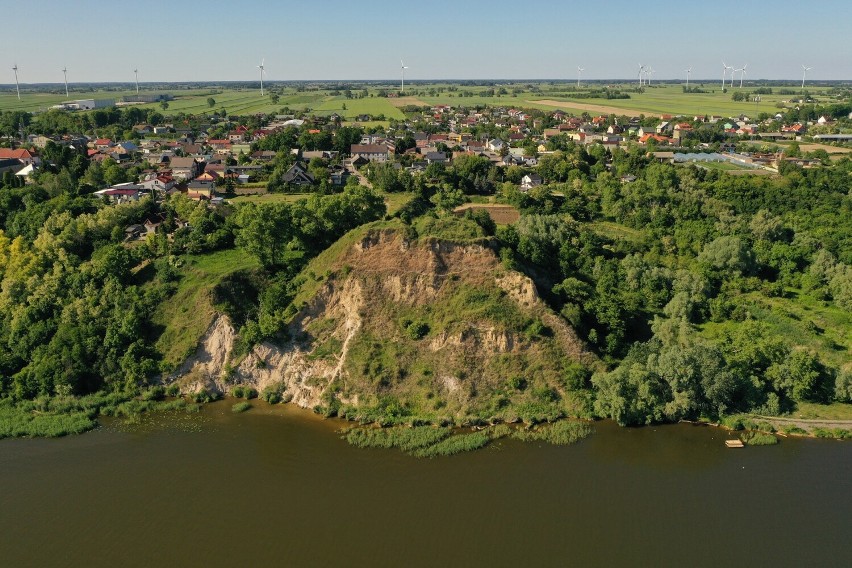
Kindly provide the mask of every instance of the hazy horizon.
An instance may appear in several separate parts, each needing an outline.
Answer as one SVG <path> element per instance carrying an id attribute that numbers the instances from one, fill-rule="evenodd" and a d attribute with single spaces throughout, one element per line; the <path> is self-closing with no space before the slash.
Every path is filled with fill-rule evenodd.
<path id="1" fill-rule="evenodd" d="M 668 1 L 588 3 L 517 2 L 472 0 L 460 4 L 439 0 L 428 5 L 358 5 L 337 0 L 321 0 L 310 5 L 288 1 L 273 4 L 252 0 L 239 4 L 215 0 L 195 5 L 154 0 L 143 5 L 106 8 L 93 0 L 71 3 L 45 2 L 36 18 L 21 18 L 0 37 L 0 84 L 14 85 L 13 65 L 17 65 L 21 85 L 62 84 L 62 68 L 67 66 L 69 83 L 132 83 L 138 67 L 140 83 L 242 81 L 257 81 L 260 61 L 265 61 L 266 81 L 393 81 L 399 77 L 401 59 L 406 62 L 406 81 L 475 80 L 576 80 L 579 65 L 586 80 L 635 80 L 640 63 L 656 69 L 652 81 L 683 80 L 691 66 L 691 81 L 721 82 L 723 61 L 737 69 L 747 64 L 746 80 L 801 80 L 802 65 L 810 66 L 809 81 L 852 80 L 852 69 L 847 40 L 852 3 L 830 0 L 806 7 L 790 0 L 778 0 L 770 6 L 724 0 L 708 5 Z"/>
<path id="2" fill-rule="evenodd" d="M 482 83 L 486 82 L 498 84 L 503 83 L 559 83 L 576 84 L 576 79 L 554 78 L 506 78 L 483 77 L 471 78 L 440 78 L 410 79 L 406 76 L 405 81 L 406 85 L 423 85 L 466 82 Z M 347 83 L 399 84 L 400 78 L 387 78 L 344 79 L 329 78 L 264 80 L 264 87 L 290 83 Z M 222 79 L 200 79 L 191 81 L 187 80 L 159 81 L 139 81 L 140 88 L 155 85 L 173 85 L 196 84 L 214 86 L 218 85 L 259 83 L 259 80 L 243 79 L 230 80 Z M 128 81 L 89 81 L 67 82 L 70 88 L 92 85 L 134 88 L 135 83 L 132 79 Z M 582 83 L 629 85 L 637 79 L 621 78 L 583 79 Z M 788 79 L 747 78 L 745 83 L 789 83 L 795 85 L 801 84 L 801 77 Z M 35 87 L 64 87 L 64 81 L 54 81 L 35 83 L 19 83 L 20 88 Z M 700 78 L 690 77 L 690 84 L 703 84 L 709 87 L 714 83 L 721 85 L 721 78 Z M 806 85 L 813 83 L 852 83 L 852 79 L 813 79 L 808 75 Z M 654 78 L 651 85 L 685 83 L 686 79 L 674 78 Z M 15 82 L 0 84 L 0 90 L 15 89 Z M 736 76 L 735 86 L 739 86 L 739 75 Z M 725 83 L 730 81 L 729 73 Z"/>

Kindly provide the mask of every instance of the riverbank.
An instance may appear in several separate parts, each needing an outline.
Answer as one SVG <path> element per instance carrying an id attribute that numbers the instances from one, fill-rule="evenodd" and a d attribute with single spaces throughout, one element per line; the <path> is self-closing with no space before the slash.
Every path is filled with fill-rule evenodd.
<path id="1" fill-rule="evenodd" d="M 87 397 L 56 397 L 14 405 L 8 400 L 0 400 L 0 439 L 22 437 L 59 437 L 87 432 L 97 427 L 105 417 L 136 425 L 144 416 L 154 413 L 175 413 L 198 414 L 205 404 L 222 404 L 236 414 L 248 412 L 292 416 L 288 410 L 294 405 L 259 399 L 253 390 L 238 390 L 242 396 L 219 399 L 209 393 L 201 392 L 185 397 L 167 397 L 164 389 L 155 387 L 135 396 L 115 393 L 94 395 Z M 591 434 L 595 423 L 566 417 L 554 421 L 511 425 L 464 420 L 459 423 L 430 424 L 413 419 L 406 424 L 388 425 L 359 423 L 344 417 L 331 417 L 299 408 L 295 414 L 326 422 L 353 446 L 364 448 L 396 448 L 404 452 L 421 457 L 448 455 L 482 448 L 501 438 L 562 444 L 573 443 Z M 831 420 L 745 415 L 725 416 L 720 422 L 700 421 L 690 423 L 721 427 L 739 436 L 752 445 L 767 438 L 754 437 L 756 433 L 785 437 L 828 438 L 842 440 L 852 439 L 852 420 Z"/>

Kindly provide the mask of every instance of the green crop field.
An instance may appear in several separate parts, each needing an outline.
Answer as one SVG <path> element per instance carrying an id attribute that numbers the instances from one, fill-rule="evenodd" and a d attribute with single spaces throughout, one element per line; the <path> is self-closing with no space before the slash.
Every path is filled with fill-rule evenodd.
<path id="1" fill-rule="evenodd" d="M 630 99 L 577 98 L 576 94 L 603 87 L 599 84 L 583 85 L 578 93 L 572 84 L 543 82 L 484 86 L 453 85 L 445 83 L 413 84 L 404 99 L 396 100 L 378 96 L 380 89 L 394 89 L 396 85 L 368 87 L 366 98 L 349 99 L 328 89 L 298 91 L 292 87 L 273 86 L 262 98 L 258 88 L 233 89 L 210 87 L 169 90 L 142 90 L 143 93 L 168 93 L 174 97 L 163 114 L 211 112 L 207 100 L 211 96 L 215 101 L 213 110 L 225 109 L 229 114 L 279 113 L 284 106 L 294 110 L 309 110 L 323 116 L 336 112 L 349 121 L 360 114 L 383 115 L 388 119 L 404 119 L 401 106 L 443 104 L 468 107 L 481 105 L 532 108 L 550 111 L 560 108 L 574 114 L 665 114 L 734 116 L 739 114 L 754 115 L 758 112 L 773 112 L 795 95 L 762 95 L 759 103 L 731 100 L 732 93 L 741 90 L 736 87 L 723 94 L 718 83 L 692 83 L 708 93 L 684 93 L 680 84 L 656 84 L 645 88 L 641 93 L 629 92 L 637 86 L 632 84 L 614 85 L 619 89 L 628 91 Z M 20 102 L 12 90 L 0 90 L 0 110 L 43 111 L 66 100 L 63 92 L 36 92 L 25 86 Z M 69 99 L 108 98 L 118 100 L 123 96 L 135 94 L 135 90 L 87 90 L 83 87 L 75 87 Z M 831 102 L 815 88 L 811 93 L 820 102 Z M 139 106 L 159 109 L 159 102 Z M 279 99 L 274 105 L 270 95 L 277 92 Z M 744 87 L 742 91 L 750 95 L 755 87 Z M 502 88 L 506 94 L 497 95 Z"/>
<path id="2" fill-rule="evenodd" d="M 169 115 L 181 112 L 189 114 L 199 114 L 212 111 L 206 99 L 211 97 L 216 101 L 212 110 L 225 109 L 229 114 L 278 113 L 284 106 L 300 110 L 317 107 L 330 97 L 326 92 L 299 93 L 292 89 L 284 89 L 277 104 L 273 103 L 268 93 L 262 98 L 258 89 L 224 89 L 201 88 L 188 90 L 158 90 L 149 92 L 172 94 L 174 100 L 168 101 L 168 109 L 163 113 Z M 112 99 L 119 101 L 122 97 L 135 95 L 135 90 L 114 91 L 110 90 L 78 90 L 70 92 L 70 97 L 66 98 L 64 94 L 23 92 L 19 102 L 14 92 L 0 92 L 0 110 L 20 110 L 34 112 L 45 111 L 51 106 L 70 100 L 93 98 L 98 99 Z M 153 108 L 160 109 L 160 103 L 137 105 L 143 108 Z"/>
<path id="3" fill-rule="evenodd" d="M 683 93 L 681 85 L 657 85 L 646 87 L 644 93 L 630 93 L 631 99 L 571 99 L 570 97 L 554 99 L 569 103 L 574 102 L 628 109 L 647 114 L 719 115 L 730 116 L 742 114 L 754 115 L 758 112 L 769 112 L 776 109 L 776 104 L 791 98 L 791 95 L 761 95 L 759 103 L 732 100 L 732 93 L 740 90 L 739 88 L 729 89 L 727 93 L 721 92 L 721 85 L 711 83 L 703 84 L 699 83 L 695 85 L 709 93 Z M 741 90 L 746 93 L 751 93 L 752 89 L 745 87 Z M 632 88 L 628 84 L 625 88 Z"/>
<path id="4" fill-rule="evenodd" d="M 361 99 L 347 99 L 341 96 L 339 97 L 330 97 L 323 103 L 315 108 L 318 114 L 330 114 L 335 112 L 346 118 L 353 118 L 361 114 L 379 115 L 382 114 L 386 117 L 400 120 L 404 119 L 404 115 L 402 111 L 392 105 L 387 98 L 381 97 L 369 97 Z M 345 104 L 346 110 L 342 109 Z"/>
<path id="5" fill-rule="evenodd" d="M 415 98 L 429 104 L 441 104 L 474 106 L 482 104 L 534 108 L 549 110 L 559 108 L 574 114 L 602 114 L 610 110 L 615 114 L 622 114 L 624 110 L 647 115 L 660 114 L 709 115 L 731 116 L 740 114 L 753 115 L 757 112 L 770 112 L 776 109 L 776 104 L 792 97 L 788 95 L 761 95 L 761 101 L 757 104 L 747 101 L 734 102 L 731 98 L 734 89 L 722 94 L 720 85 L 705 84 L 703 88 L 711 92 L 698 94 L 683 93 L 681 85 L 665 85 L 646 87 L 645 93 L 630 93 L 630 99 L 574 98 L 565 86 L 547 86 L 537 93 L 527 91 L 519 94 L 489 97 L 479 96 L 463 97 L 458 94 L 465 88 L 456 93 L 445 92 L 435 96 L 419 95 Z M 472 90 L 476 93 L 483 91 L 480 87 Z M 743 87 L 743 92 L 750 93 L 751 89 Z M 626 89 L 634 88 L 630 85 L 621 85 Z M 549 101 L 558 105 L 545 103 L 541 101 Z"/>

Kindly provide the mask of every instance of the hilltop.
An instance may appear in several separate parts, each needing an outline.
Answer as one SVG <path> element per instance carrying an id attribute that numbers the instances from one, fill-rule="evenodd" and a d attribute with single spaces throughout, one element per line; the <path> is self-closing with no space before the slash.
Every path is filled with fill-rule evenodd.
<path id="1" fill-rule="evenodd" d="M 240 384 L 260 390 L 277 389 L 298 405 L 333 414 L 376 420 L 418 419 L 449 422 L 467 419 L 530 420 L 589 414 L 588 400 L 578 390 L 597 361 L 572 329 L 540 300 L 531 279 L 502 265 L 489 238 L 450 239 L 431 235 L 435 223 L 417 225 L 424 236 L 397 221 L 374 223 L 351 232 L 305 267 L 296 303 L 300 307 L 287 326 L 284 340 L 263 342 L 242 358 L 234 354 L 235 330 L 224 314 L 212 322 L 196 354 L 183 367 L 180 380 L 184 389 L 227 391 Z"/>

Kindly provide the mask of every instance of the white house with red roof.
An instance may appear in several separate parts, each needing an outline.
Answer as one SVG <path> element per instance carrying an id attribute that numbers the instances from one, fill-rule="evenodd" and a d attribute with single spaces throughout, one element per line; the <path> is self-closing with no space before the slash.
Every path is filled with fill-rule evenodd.
<path id="1" fill-rule="evenodd" d="M 18 160 L 21 164 L 39 166 L 41 163 L 39 156 L 33 151 L 23 148 L 16 149 L 0 148 L 0 160 L 6 160 L 13 159 Z"/>

